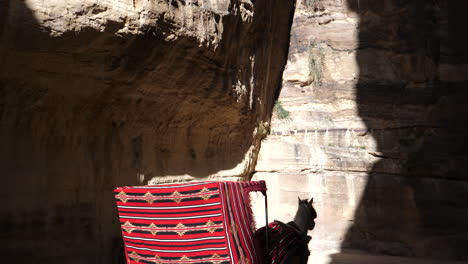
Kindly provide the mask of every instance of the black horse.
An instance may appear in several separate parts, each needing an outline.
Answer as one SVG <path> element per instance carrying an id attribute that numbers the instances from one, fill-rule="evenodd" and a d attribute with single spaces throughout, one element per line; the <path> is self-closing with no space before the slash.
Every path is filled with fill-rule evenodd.
<path id="1" fill-rule="evenodd" d="M 294 218 L 294 220 L 286 224 L 276 220 L 268 225 L 268 245 L 266 245 L 266 236 L 265 227 L 258 229 L 255 234 L 255 238 L 257 250 L 260 252 L 259 256 L 262 256 L 259 263 L 266 264 L 306 264 L 310 253 L 308 249 L 308 244 L 311 238 L 311 237 L 307 235 L 307 232 L 315 227 L 315 223 L 314 219 L 318 216 L 313 206 L 313 198 L 309 200 L 301 200 L 299 197 L 298 202 L 298 209 Z"/>

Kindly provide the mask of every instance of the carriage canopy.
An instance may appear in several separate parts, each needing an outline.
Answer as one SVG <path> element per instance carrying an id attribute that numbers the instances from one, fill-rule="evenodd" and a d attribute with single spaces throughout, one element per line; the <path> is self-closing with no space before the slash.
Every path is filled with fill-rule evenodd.
<path id="1" fill-rule="evenodd" d="M 127 262 L 129 264 L 140 263 L 214 263 L 219 264 L 258 263 L 258 257 L 254 248 L 254 238 L 255 226 L 250 205 L 249 192 L 256 191 L 266 192 L 266 186 L 264 181 L 250 181 L 248 182 L 196 182 L 172 184 L 125 187 L 116 188 L 115 193 L 121 226 Z"/>

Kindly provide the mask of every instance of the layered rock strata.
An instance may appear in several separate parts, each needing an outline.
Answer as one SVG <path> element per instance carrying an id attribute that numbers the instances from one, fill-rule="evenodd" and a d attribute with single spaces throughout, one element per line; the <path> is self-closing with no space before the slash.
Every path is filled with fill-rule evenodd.
<path id="1" fill-rule="evenodd" d="M 272 217 L 289 221 L 294 213 L 298 197 L 314 196 L 319 216 L 311 244 L 316 248 L 362 248 L 374 253 L 460 260 L 468 259 L 464 246 L 467 242 L 468 198 L 467 155 L 465 149 L 467 138 L 466 126 L 468 113 L 465 106 L 468 98 L 466 91 L 468 54 L 465 47 L 468 42 L 464 29 L 467 24 L 462 14 L 468 10 L 466 4 L 443 1 L 373 1 L 305 0 L 299 2 L 292 27 L 290 51 L 276 113 L 272 121 L 271 134 L 263 143 L 254 179 L 266 179 L 270 190 L 270 201 L 276 205 L 272 210 Z"/>
<path id="2" fill-rule="evenodd" d="M 167 0 L 47 1 L 29 0 L 25 1 L 1 0 L 0 5 L 0 137 L 0 166 L 5 187 L 1 193 L 2 205 L 0 215 L 4 231 L 1 237 L 3 249 L 20 264 L 32 259 L 37 263 L 109 263 L 121 254 L 118 223 L 112 191 L 117 186 L 177 180 L 245 178 L 252 172 L 261 139 L 266 135 L 274 99 L 278 92 L 287 53 L 294 1 L 267 0 Z"/>

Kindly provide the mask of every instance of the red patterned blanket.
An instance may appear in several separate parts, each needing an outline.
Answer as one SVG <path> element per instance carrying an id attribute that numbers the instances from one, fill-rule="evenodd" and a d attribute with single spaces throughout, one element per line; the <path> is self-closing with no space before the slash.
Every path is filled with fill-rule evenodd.
<path id="1" fill-rule="evenodd" d="M 127 261 L 128 264 L 139 263 L 149 263 L 154 264 L 171 263 L 176 264 L 180 263 L 233 264 L 251 264 L 258 263 L 258 258 L 254 248 L 253 234 L 255 227 L 250 206 L 249 191 L 266 191 L 265 181 L 258 182 L 198 182 L 178 184 L 125 187 L 116 188 L 115 193 L 124 242 Z"/>

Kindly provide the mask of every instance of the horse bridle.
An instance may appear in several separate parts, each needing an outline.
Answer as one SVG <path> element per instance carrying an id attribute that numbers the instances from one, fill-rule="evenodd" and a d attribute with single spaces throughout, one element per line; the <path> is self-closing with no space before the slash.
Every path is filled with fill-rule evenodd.
<path id="1" fill-rule="evenodd" d="M 309 229 L 310 228 L 314 228 L 310 226 L 314 223 L 314 220 L 316 217 L 313 218 L 313 216 L 312 211 L 316 211 L 315 210 L 312 205 L 308 202 L 306 203 L 308 218 L 309 220 L 310 218 L 310 222 L 308 228 L 308 230 L 312 230 L 313 229 Z"/>

